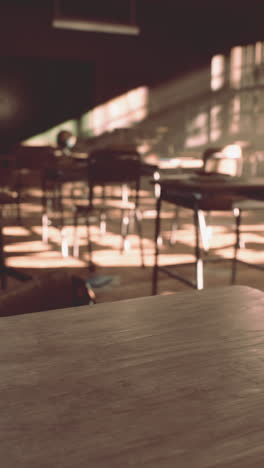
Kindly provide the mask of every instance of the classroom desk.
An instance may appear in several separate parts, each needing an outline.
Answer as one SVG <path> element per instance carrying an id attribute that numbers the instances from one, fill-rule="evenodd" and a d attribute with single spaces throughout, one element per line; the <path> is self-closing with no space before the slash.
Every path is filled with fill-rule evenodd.
<path id="1" fill-rule="evenodd" d="M 263 194 L 264 188 L 264 177 L 253 177 L 249 178 L 233 176 L 230 176 L 226 174 L 205 172 L 206 173 L 190 173 L 176 174 L 172 173 L 171 176 L 169 174 L 163 177 L 159 181 L 159 183 L 165 191 L 168 188 L 172 189 L 173 188 L 178 191 L 193 193 L 198 193 L 204 195 L 215 193 L 228 193 L 251 196 L 249 195 L 256 196 Z"/>
<path id="2" fill-rule="evenodd" d="M 177 294 L 151 297 L 1 318 L 0 405 L 0 452 L 1 468 L 33 468 L 40 467 L 81 468 L 106 467 L 193 468 L 264 467 L 263 421 L 264 351 L 264 293 L 247 287 L 231 286 L 224 288 L 182 292 Z"/>
<path id="3" fill-rule="evenodd" d="M 242 260 L 237 259 L 238 252 L 240 244 L 240 228 L 241 218 L 239 209 L 235 210 L 234 206 L 244 198 L 250 197 L 254 198 L 263 196 L 264 186 L 264 178 L 246 178 L 230 176 L 225 174 L 217 173 L 185 173 L 177 175 L 173 174 L 152 182 L 155 186 L 159 188 L 156 207 L 155 238 L 155 255 L 152 280 L 152 293 L 156 295 L 157 291 L 158 271 L 162 271 L 172 277 L 179 280 L 192 287 L 199 289 L 203 289 L 203 260 L 200 247 L 200 216 L 203 212 L 220 211 L 234 212 L 236 227 L 236 240 L 234 248 L 234 255 L 232 260 L 231 283 L 235 284 L 237 262 Z M 158 264 L 159 250 L 158 240 L 160 235 L 160 215 L 163 201 L 174 204 L 175 206 L 188 208 L 192 210 L 194 215 L 195 239 L 195 254 L 196 280 L 195 282 L 177 273 L 171 271 L 171 267 L 176 265 L 164 266 L 160 267 Z M 263 269 L 262 266 L 254 265 L 255 268 Z M 206 261 L 215 260 L 207 257 Z M 246 262 L 242 262 L 250 266 L 253 265 Z"/>

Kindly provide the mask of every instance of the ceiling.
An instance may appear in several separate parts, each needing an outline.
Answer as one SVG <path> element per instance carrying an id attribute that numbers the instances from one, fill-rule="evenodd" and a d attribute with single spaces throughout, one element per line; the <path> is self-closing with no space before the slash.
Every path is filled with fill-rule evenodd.
<path id="1" fill-rule="evenodd" d="M 54 87 L 53 95 L 57 96 L 56 82 L 67 82 L 73 73 L 75 83 L 83 83 L 74 86 L 72 92 L 75 100 L 83 107 L 87 101 L 87 107 L 97 105 L 138 86 L 155 86 L 162 82 L 209 64 L 213 54 L 227 52 L 234 45 L 250 43 L 264 39 L 262 0 L 252 0 L 248 3 L 236 0 L 135 0 L 137 9 L 136 15 L 140 30 L 139 36 L 135 36 L 77 31 L 57 30 L 52 27 L 52 19 L 54 15 L 54 0 L 37 1 L 33 0 L 0 0 L 0 52 L 2 67 L 0 73 L 0 89 L 2 93 L 8 88 L 9 95 L 14 87 L 13 102 L 21 103 L 21 117 L 25 108 L 44 115 L 48 126 L 54 116 L 54 109 L 45 108 L 55 99 L 50 97 Z M 37 118 L 34 114 L 30 122 L 30 116 L 25 116 L 26 122 L 22 124 L 15 115 L 15 122 L 0 123 L 1 140 L 6 134 L 8 125 L 12 139 L 20 130 L 24 135 L 33 132 L 32 125 Z M 67 3 L 68 14 L 78 16 L 84 15 L 84 5 L 88 5 L 88 0 L 60 0 Z M 64 104 L 67 100 L 61 99 L 60 109 L 65 108 L 64 121 L 75 111 L 72 105 L 69 114 Z M 49 70 L 60 68 L 62 70 L 66 66 L 66 72 L 49 74 Z M 0 111 L 7 99 L 0 96 Z M 114 0 L 92 0 L 104 4 Z M 42 96 L 43 106 L 35 106 Z M 46 75 L 46 68 L 49 78 L 45 79 Z"/>
<path id="2" fill-rule="evenodd" d="M 235 44 L 250 42 L 259 39 L 264 39 L 263 24 L 263 6 L 261 0 L 253 0 L 246 2 L 239 0 L 122 0 L 99 0 L 92 2 L 85 0 L 57 0 L 61 6 L 61 10 L 66 14 L 85 18 L 89 15 L 89 11 L 101 10 L 105 9 L 105 14 L 109 16 L 111 8 L 121 12 L 121 6 L 128 5 L 129 1 L 134 5 L 136 12 L 136 18 L 141 30 L 141 39 L 150 40 L 155 44 L 166 44 L 170 49 L 174 48 L 195 53 L 207 54 L 212 52 L 225 50 Z"/>
<path id="3" fill-rule="evenodd" d="M 136 17 L 140 30 L 139 36 L 134 37 L 115 34 L 76 31 L 54 30 L 52 23 L 54 12 L 54 0 L 46 0 L 40 3 L 33 0 L 0 0 L 0 55 L 11 56 L 41 56 L 52 58 L 73 59 L 105 63 L 107 68 L 110 63 L 119 68 L 119 73 L 126 73 L 124 65 L 135 74 L 139 73 L 138 69 L 142 70 L 142 75 L 149 84 L 157 79 L 162 80 L 187 72 L 210 62 L 212 55 L 227 52 L 232 46 L 264 40 L 264 33 L 262 8 L 263 2 L 259 0 L 247 2 L 235 0 L 133 0 L 136 7 Z M 129 0 L 59 0 L 64 14 L 81 17 L 86 14 L 88 4 L 98 3 L 105 5 L 125 2 Z"/>
<path id="4" fill-rule="evenodd" d="M 136 8 L 136 18 L 141 30 L 140 40 L 152 42 L 155 46 L 163 44 L 171 49 L 182 50 L 195 53 L 197 52 L 206 55 L 212 51 L 220 51 L 228 48 L 234 44 L 251 42 L 260 39 L 264 40 L 263 15 L 263 2 L 259 0 L 253 0 L 246 2 L 238 0 L 132 0 Z M 38 2 L 31 0 L 1 0 L 0 8 L 1 12 L 0 22 L 4 29 L 6 23 L 5 12 L 9 17 L 11 13 L 15 22 L 19 21 L 27 25 L 29 15 L 33 15 L 36 21 L 50 26 L 54 10 L 55 0 L 48 0 Z M 130 0 L 56 0 L 60 4 L 61 10 L 65 15 L 83 17 L 88 13 L 87 5 L 92 4 L 105 5 L 106 15 L 110 4 L 117 5 L 117 9 Z M 97 33 L 85 33 L 88 37 L 102 35 Z M 111 35 L 107 35 L 107 40 L 112 40 Z"/>
<path id="5" fill-rule="evenodd" d="M 248 2 L 237 0 L 134 0 L 136 7 L 136 18 L 140 28 L 140 36 L 130 36 L 91 32 L 59 30 L 52 29 L 52 20 L 54 16 L 54 0 L 39 2 L 35 0 L 0 0 L 0 55 L 15 57 L 32 57 L 69 60 L 79 60 L 92 63 L 96 72 L 97 88 L 95 101 L 102 101 L 133 87 L 144 84 L 151 86 L 209 64 L 213 54 L 228 52 L 232 46 L 249 43 L 264 39 L 262 0 L 252 0 Z M 124 2 L 129 0 L 59 0 L 64 14 L 81 17 L 86 14 L 87 4 L 97 3 L 102 5 Z"/>

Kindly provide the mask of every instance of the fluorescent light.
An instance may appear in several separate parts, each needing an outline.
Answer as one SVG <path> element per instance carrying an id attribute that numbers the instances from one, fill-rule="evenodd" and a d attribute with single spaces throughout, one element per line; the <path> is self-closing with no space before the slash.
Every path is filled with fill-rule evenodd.
<path id="1" fill-rule="evenodd" d="M 140 31 L 138 26 L 134 25 L 114 23 L 101 22 L 93 21 L 88 21 L 70 18 L 65 18 L 57 18 L 53 19 L 52 26 L 56 28 L 64 29 L 68 29 L 80 31 L 101 32 L 119 34 L 138 35 Z"/>

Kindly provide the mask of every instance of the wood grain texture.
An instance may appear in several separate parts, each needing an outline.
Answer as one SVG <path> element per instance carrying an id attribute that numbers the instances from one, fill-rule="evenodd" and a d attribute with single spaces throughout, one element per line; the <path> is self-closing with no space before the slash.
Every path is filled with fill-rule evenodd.
<path id="1" fill-rule="evenodd" d="M 0 378 L 0 468 L 48 468 L 127 467 L 177 467 L 181 468 L 232 467 L 243 468 L 264 466 L 263 421 L 264 387 L 264 293 L 250 288 L 235 286 L 129 300 L 0 319 L 1 345 Z"/>

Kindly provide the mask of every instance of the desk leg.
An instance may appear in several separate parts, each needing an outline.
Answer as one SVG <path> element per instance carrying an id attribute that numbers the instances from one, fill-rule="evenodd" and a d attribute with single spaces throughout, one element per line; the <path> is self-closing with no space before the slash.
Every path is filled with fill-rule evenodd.
<path id="1" fill-rule="evenodd" d="M 179 229 L 180 223 L 180 209 L 181 208 L 177 207 L 175 209 L 175 216 L 171 226 L 170 244 L 170 245 L 174 245 L 176 243 L 177 231 Z"/>
<path id="2" fill-rule="evenodd" d="M 203 261 L 201 257 L 200 240 L 199 211 L 198 203 L 196 203 L 194 211 L 194 217 L 195 233 L 196 243 L 195 247 L 196 265 L 196 287 L 199 291 L 200 290 L 204 288 L 204 282 L 203 265 Z"/>
<path id="3" fill-rule="evenodd" d="M 86 215 L 86 225 L 87 231 L 88 249 L 88 256 L 89 254 L 88 267 L 90 272 L 94 272 L 95 270 L 95 264 L 94 264 L 92 259 L 93 255 L 93 252 L 92 243 L 90 229 L 90 216 L 89 209 Z"/>
<path id="4" fill-rule="evenodd" d="M 158 266 L 159 246 L 159 242 L 158 242 L 160 230 L 160 218 L 161 202 L 161 198 L 160 196 L 157 200 L 156 207 L 156 212 L 155 233 L 154 241 L 155 245 L 155 250 L 154 263 L 152 281 L 152 295 L 156 295 L 157 294 L 157 290 L 158 270 Z"/>
<path id="5" fill-rule="evenodd" d="M 138 207 L 135 210 L 135 217 L 137 228 L 138 235 L 139 239 L 139 244 L 141 259 L 141 265 L 144 269 L 145 265 L 144 262 L 144 251 L 143 244 L 142 225 L 142 214 Z"/>
<path id="6" fill-rule="evenodd" d="M 60 228 L 62 229 L 64 226 L 64 214 L 63 197 L 63 182 L 61 181 L 58 182 L 57 191 L 57 199 L 60 216 Z"/>
<path id="7" fill-rule="evenodd" d="M 2 220 L 2 214 L 0 210 L 0 267 L 1 285 L 2 289 L 5 289 L 7 286 L 7 279 L 5 262 L 4 251 L 3 241 Z"/>
<path id="8" fill-rule="evenodd" d="M 47 184 L 46 179 L 44 175 L 42 175 L 42 215 L 45 215 L 47 211 Z"/>
<path id="9" fill-rule="evenodd" d="M 202 210 L 198 210 L 198 219 L 201 236 L 201 238 L 203 246 L 203 250 L 206 252 L 210 251 L 209 250 L 209 249 L 208 230 L 205 219 L 204 213 Z"/>
<path id="10" fill-rule="evenodd" d="M 237 207 L 235 207 L 233 211 L 235 219 L 236 225 L 236 237 L 234 253 L 232 264 L 231 283 L 231 284 L 235 284 L 236 279 L 237 267 L 237 259 L 238 253 L 240 246 L 240 235 L 241 215 L 241 210 Z"/>
<path id="11" fill-rule="evenodd" d="M 3 235 L 2 216 L 1 209 L 0 211 L 0 275 L 1 287 L 2 289 L 6 289 L 7 285 L 7 280 L 8 276 L 11 276 L 18 280 L 25 281 L 32 279 L 33 278 L 29 275 L 25 273 L 19 271 L 12 267 L 7 266 L 5 262 L 5 257 L 4 246 Z"/>

